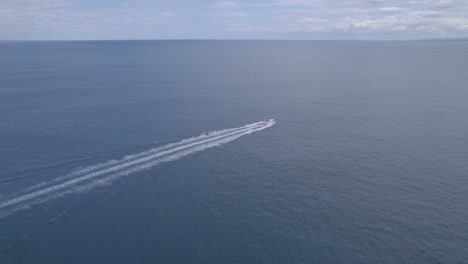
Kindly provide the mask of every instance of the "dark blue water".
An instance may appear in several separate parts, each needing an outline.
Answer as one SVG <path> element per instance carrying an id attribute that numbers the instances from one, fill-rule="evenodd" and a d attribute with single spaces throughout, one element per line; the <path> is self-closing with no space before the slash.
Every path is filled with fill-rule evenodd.
<path id="1" fill-rule="evenodd" d="M 0 42 L 0 205 L 0 263 L 468 263 L 468 47 L 467 43 L 422 42 L 195 41 L 112 41 L 104 42 Z M 193 151 L 183 157 L 129 172 L 112 181 L 100 182 L 101 176 L 89 180 L 84 187 L 71 181 L 86 174 L 90 167 L 115 160 L 122 163 L 125 156 L 140 153 L 207 132 L 244 126 L 269 118 L 277 120 L 273 126 L 202 151 Z M 64 193 L 47 189 L 68 181 Z M 22 197 L 16 204 L 4 204 Z"/>

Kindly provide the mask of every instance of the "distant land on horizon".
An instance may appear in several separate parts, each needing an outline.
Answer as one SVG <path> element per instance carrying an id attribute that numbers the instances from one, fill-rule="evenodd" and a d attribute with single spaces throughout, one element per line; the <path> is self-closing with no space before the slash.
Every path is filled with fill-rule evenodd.
<path id="1" fill-rule="evenodd" d="M 413 40 L 416 41 L 439 41 L 456 42 L 464 42 L 468 41 L 468 37 L 463 37 L 459 38 L 437 38 L 425 39 Z"/>

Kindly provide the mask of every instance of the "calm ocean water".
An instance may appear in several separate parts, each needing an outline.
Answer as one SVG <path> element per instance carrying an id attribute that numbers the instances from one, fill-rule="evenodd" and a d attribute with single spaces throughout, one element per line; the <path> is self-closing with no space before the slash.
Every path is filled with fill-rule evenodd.
<path id="1" fill-rule="evenodd" d="M 468 46 L 466 42 L 224 41 L 92 41 L 88 42 L 0 42 L 0 263 L 468 263 Z M 273 117 L 277 124 L 256 123 Z"/>

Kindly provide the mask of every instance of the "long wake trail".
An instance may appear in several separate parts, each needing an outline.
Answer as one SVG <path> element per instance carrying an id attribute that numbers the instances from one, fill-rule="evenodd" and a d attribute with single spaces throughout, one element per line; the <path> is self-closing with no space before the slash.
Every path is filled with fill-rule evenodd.
<path id="1" fill-rule="evenodd" d="M 65 175 L 60 176 L 48 181 L 45 181 L 24 189 L 8 197 L 2 197 L 0 200 L 0 213 L 5 213 L 22 209 L 38 203 L 42 203 L 55 198 L 71 193 L 87 191 L 104 184 L 108 184 L 121 177 L 130 175 L 137 172 L 148 169 L 162 163 L 176 160 L 181 158 L 201 151 L 228 143 L 245 135 L 260 131 L 275 125 L 274 119 L 267 122 L 257 122 L 240 127 L 214 131 L 160 147 L 151 149 L 143 152 L 126 156 L 119 160 L 112 160 L 77 170 Z"/>

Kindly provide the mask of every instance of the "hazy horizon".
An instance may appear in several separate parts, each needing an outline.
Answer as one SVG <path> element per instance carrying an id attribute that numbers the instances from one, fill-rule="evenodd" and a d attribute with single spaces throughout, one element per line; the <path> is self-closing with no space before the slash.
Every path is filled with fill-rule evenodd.
<path id="1" fill-rule="evenodd" d="M 315 41 L 319 42 L 324 41 L 353 41 L 360 42 L 358 41 L 383 42 L 395 42 L 418 41 L 468 41 L 468 37 L 460 37 L 446 38 L 440 37 L 442 38 L 429 38 L 407 39 L 282 39 L 266 38 L 262 39 L 258 38 L 245 39 L 223 38 L 175 38 L 159 39 L 155 38 L 141 39 L 87 39 L 1 39 L 0 42 L 57 42 L 90 41 Z"/>

